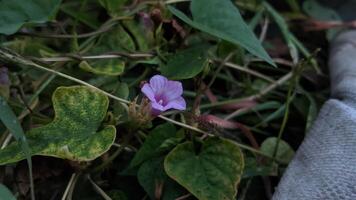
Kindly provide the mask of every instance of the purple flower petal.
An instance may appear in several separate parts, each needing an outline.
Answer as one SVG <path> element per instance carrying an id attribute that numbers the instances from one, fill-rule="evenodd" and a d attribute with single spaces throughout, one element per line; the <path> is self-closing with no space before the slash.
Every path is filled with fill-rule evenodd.
<path id="1" fill-rule="evenodd" d="M 141 89 L 141 90 L 149 100 L 154 102 L 156 101 L 155 98 L 155 94 L 151 87 L 147 82 L 146 84 L 144 84 L 142 88 Z"/>
<path id="2" fill-rule="evenodd" d="M 178 81 L 168 81 L 165 88 L 164 89 L 163 93 L 166 98 L 168 102 L 175 99 L 179 97 L 183 94 L 183 90 L 182 83 L 181 83 Z"/>
<path id="3" fill-rule="evenodd" d="M 152 115 L 156 116 L 165 111 L 169 109 L 186 110 L 186 103 L 183 97 L 180 96 L 183 94 L 183 88 L 181 82 L 177 81 L 171 81 L 163 76 L 159 75 L 155 75 L 150 79 L 149 83 L 144 84 L 141 90 L 150 101 L 151 101 Z"/>
<path id="4" fill-rule="evenodd" d="M 163 108 L 166 110 L 173 108 L 174 109 L 181 110 L 185 110 L 186 108 L 186 103 L 183 97 L 179 97 L 171 101 L 169 101 L 169 103 Z"/>
<path id="5" fill-rule="evenodd" d="M 151 105 L 153 109 L 157 110 L 162 112 L 167 110 L 168 109 L 164 109 L 166 108 L 160 104 L 156 102 L 151 102 Z"/>
<path id="6" fill-rule="evenodd" d="M 150 85 L 153 91 L 156 95 L 161 93 L 165 87 L 167 82 L 168 82 L 167 78 L 163 77 L 165 76 L 158 75 L 153 76 L 150 80 Z"/>

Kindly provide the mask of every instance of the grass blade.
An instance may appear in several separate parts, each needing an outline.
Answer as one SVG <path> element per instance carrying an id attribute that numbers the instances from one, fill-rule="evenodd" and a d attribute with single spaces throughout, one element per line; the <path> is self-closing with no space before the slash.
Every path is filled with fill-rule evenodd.
<path id="1" fill-rule="evenodd" d="M 31 200 L 35 200 L 34 189 L 32 170 L 32 162 L 30 154 L 30 149 L 28 144 L 23 130 L 16 116 L 6 101 L 1 95 L 0 97 L 0 119 L 13 136 L 14 138 L 20 142 L 21 142 L 21 146 L 24 153 L 25 153 L 28 165 L 29 171 L 31 190 Z"/>

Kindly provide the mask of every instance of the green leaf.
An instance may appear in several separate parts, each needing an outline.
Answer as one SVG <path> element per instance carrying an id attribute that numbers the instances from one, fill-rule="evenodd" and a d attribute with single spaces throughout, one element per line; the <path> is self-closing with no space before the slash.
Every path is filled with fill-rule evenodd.
<path id="1" fill-rule="evenodd" d="M 136 167 L 145 161 L 152 158 L 156 155 L 157 155 L 157 151 L 163 142 L 171 138 L 176 136 L 176 130 L 174 126 L 171 124 L 167 123 L 162 125 L 158 126 L 150 132 L 144 143 L 137 153 L 135 155 L 128 167 L 128 168 L 132 168 Z"/>
<path id="2" fill-rule="evenodd" d="M 276 158 L 279 160 L 284 164 L 288 164 L 292 159 L 295 153 L 293 149 L 291 148 L 289 144 L 282 140 L 280 140 L 276 154 Z M 260 150 L 267 155 L 272 156 L 274 152 L 278 139 L 277 137 L 268 137 L 261 145 Z"/>
<path id="3" fill-rule="evenodd" d="M 42 57 L 45 56 L 41 54 L 45 53 L 43 54 L 55 54 L 55 51 L 48 47 L 44 44 L 43 40 L 39 39 L 26 38 L 24 39 L 17 39 L 13 41 L 7 42 L 3 44 L 4 46 L 9 48 L 21 55 L 32 56 L 38 57 Z"/>
<path id="4" fill-rule="evenodd" d="M 191 10 L 193 17 L 193 21 L 185 15 L 185 14 L 171 6 L 168 6 L 168 8 L 172 13 L 185 22 L 195 28 L 230 42 L 241 46 L 254 55 L 264 60 L 274 66 L 275 64 L 267 53 L 262 46 L 260 42 L 256 37 L 251 29 L 247 26 L 235 5 L 229 0 L 193 0 L 191 3 Z"/>
<path id="5" fill-rule="evenodd" d="M 99 0 L 99 3 L 107 10 L 109 15 L 114 16 L 112 17 L 119 16 L 121 14 L 121 10 L 123 5 L 129 0 Z"/>
<path id="6" fill-rule="evenodd" d="M 151 47 L 154 42 L 154 39 L 152 34 L 151 31 L 150 31 L 146 29 L 140 24 L 133 20 L 124 20 L 122 23 L 132 36 L 136 42 L 137 46 L 137 49 L 144 52 L 147 51 L 149 51 Z"/>
<path id="7" fill-rule="evenodd" d="M 177 53 L 169 59 L 166 65 L 161 66 L 161 73 L 165 76 L 171 79 L 186 79 L 193 78 L 203 70 L 207 63 L 207 54 L 206 52 L 209 47 L 208 45 L 200 45 L 198 46 L 192 47 L 188 49 L 183 50 Z"/>
<path id="8" fill-rule="evenodd" d="M 111 126 L 107 126 L 100 128 L 101 123 L 105 117 L 109 101 L 107 97 L 98 91 L 82 86 L 74 86 L 70 87 L 59 87 L 54 93 L 52 98 L 55 115 L 54 120 L 50 123 L 41 127 L 30 130 L 26 135 L 31 151 L 31 155 L 39 155 L 56 157 L 64 159 L 68 159 L 76 161 L 89 161 L 94 159 L 106 152 L 112 145 L 116 135 L 115 127 Z M 14 142 L 1 151 L 0 149 L 0 165 L 16 162 L 25 158 L 24 154 L 21 150 L 19 142 Z"/>
<path id="9" fill-rule="evenodd" d="M 16 200 L 16 199 L 12 194 L 10 190 L 6 187 L 4 185 L 0 184 L 0 199 L 3 200 Z"/>
<path id="10" fill-rule="evenodd" d="M 91 49 L 87 54 L 93 55 L 97 55 L 104 54 L 110 52 L 120 52 L 135 51 L 135 44 L 133 40 L 130 35 L 126 32 L 122 26 L 116 26 L 114 29 L 102 35 L 96 46 Z M 111 59 L 101 59 L 82 61 L 79 66 L 82 69 L 89 72 L 100 75 L 105 75 L 114 76 L 121 75 L 124 71 L 125 66 L 125 62 L 120 58 L 115 58 Z"/>
<path id="11" fill-rule="evenodd" d="M 165 157 L 159 157 L 147 161 L 142 164 L 139 169 L 137 174 L 138 180 L 140 184 L 144 189 L 147 193 L 151 199 L 156 199 L 155 194 L 156 188 L 162 185 L 163 187 L 162 195 L 160 199 L 165 200 L 170 200 L 175 199 L 185 194 L 185 190 L 179 185 L 170 178 L 169 178 L 164 170 L 163 163 Z"/>
<path id="12" fill-rule="evenodd" d="M 165 160 L 164 165 L 165 170 L 169 176 L 180 184 L 200 200 L 234 200 L 237 193 L 237 186 L 240 180 L 243 170 L 244 164 L 243 155 L 239 147 L 235 143 L 230 140 L 217 138 L 209 138 L 202 143 L 201 150 L 197 154 L 193 142 L 186 142 L 179 145 L 168 154 Z"/>
<path id="13" fill-rule="evenodd" d="M 50 17 L 54 15 L 60 4 L 61 0 L 15 0 L 7 1 L 9 0 L 0 1 L 0 34 L 4 34 L 9 35 L 15 33 L 19 29 L 25 24 L 30 23 L 43 23 L 49 20 Z"/>

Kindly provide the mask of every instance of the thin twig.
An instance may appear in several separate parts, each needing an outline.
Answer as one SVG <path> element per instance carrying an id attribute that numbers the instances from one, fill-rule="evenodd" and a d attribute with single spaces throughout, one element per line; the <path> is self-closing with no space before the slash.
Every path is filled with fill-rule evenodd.
<path id="1" fill-rule="evenodd" d="M 121 20 L 130 19 L 133 17 L 123 16 L 121 17 L 113 18 L 104 23 L 99 29 L 92 32 L 80 34 L 74 35 L 76 34 L 70 35 L 72 34 L 60 34 L 40 33 L 27 32 L 21 31 L 16 34 L 18 34 L 28 36 L 38 37 L 47 38 L 66 39 L 81 38 L 85 38 L 98 35 L 102 33 L 104 33 L 108 31 L 117 24 L 117 21 Z"/>
<path id="2" fill-rule="evenodd" d="M 200 108 L 207 108 L 216 107 L 228 104 L 241 102 L 244 101 L 251 101 L 260 99 L 262 97 L 275 89 L 279 86 L 284 84 L 287 81 L 293 76 L 293 72 L 290 72 L 288 73 L 273 83 L 269 85 L 262 90 L 258 93 L 250 96 L 236 99 L 234 99 L 212 103 L 204 105 L 201 105 Z"/>
<path id="3" fill-rule="evenodd" d="M 292 67 L 296 65 L 292 62 L 288 60 L 281 58 L 274 58 L 272 59 L 276 64 L 280 64 Z M 254 58 L 250 59 L 250 62 L 262 62 L 265 60 L 258 58 Z"/>
<path id="4" fill-rule="evenodd" d="M 260 42 L 263 42 L 264 41 L 268 30 L 269 24 L 269 19 L 267 16 L 264 20 L 262 27 L 262 28 L 259 38 Z"/>
<path id="5" fill-rule="evenodd" d="M 155 56 L 154 54 L 148 53 L 138 53 L 132 54 L 121 52 L 111 52 L 109 53 L 98 55 L 83 56 L 77 55 L 68 55 L 56 57 L 36 58 L 34 58 L 32 59 L 37 60 L 43 62 L 61 62 L 77 60 L 83 60 L 102 59 L 107 59 L 120 58 L 125 57 L 133 59 L 147 58 L 151 58 Z"/>
<path id="6" fill-rule="evenodd" d="M 66 198 L 69 192 L 70 188 L 71 188 L 76 176 L 76 175 L 77 174 L 73 173 L 69 181 L 62 197 L 61 200 L 66 200 Z"/>
<path id="7" fill-rule="evenodd" d="M 87 175 L 87 177 L 89 181 L 92 185 L 98 194 L 99 194 L 106 200 L 112 200 L 112 198 L 107 195 L 95 182 L 91 179 L 90 175 Z"/>
<path id="8" fill-rule="evenodd" d="M 191 0 L 168 0 L 163 3 L 168 4 L 172 4 L 182 2 L 188 2 Z"/>
<path id="9" fill-rule="evenodd" d="M 221 61 L 221 62 L 218 67 L 218 69 L 214 72 L 213 76 L 208 84 L 209 85 L 203 86 L 203 82 L 202 79 L 200 83 L 198 86 L 198 90 L 196 96 L 194 100 L 193 107 L 192 109 L 193 113 L 196 113 L 196 110 L 197 112 L 201 101 L 201 96 L 207 89 L 211 87 L 215 80 L 217 76 L 223 67 L 224 67 L 225 63 L 229 61 L 234 54 L 233 52 L 229 54 Z"/>
<path id="10" fill-rule="evenodd" d="M 175 199 L 176 200 L 182 200 L 186 199 L 192 195 L 189 193 L 188 194 L 181 196 Z"/>
<path id="11" fill-rule="evenodd" d="M 276 81 L 256 71 L 250 69 L 246 67 L 243 67 L 233 63 L 227 62 L 225 62 L 224 65 L 231 68 L 236 69 L 240 71 L 244 72 L 257 77 L 265 80 L 269 82 L 273 83 Z M 223 61 L 219 60 L 214 60 L 216 62 L 220 62 L 220 63 Z"/>

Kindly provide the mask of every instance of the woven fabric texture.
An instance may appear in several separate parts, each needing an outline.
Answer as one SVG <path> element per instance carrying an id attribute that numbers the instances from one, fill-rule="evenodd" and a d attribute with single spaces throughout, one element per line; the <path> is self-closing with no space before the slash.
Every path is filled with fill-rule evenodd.
<path id="1" fill-rule="evenodd" d="M 320 112 L 312 127 L 306 135 L 304 140 L 292 161 L 289 165 L 280 182 L 273 197 L 273 200 L 356 200 L 356 30 L 349 30 L 338 35 L 331 43 L 329 66 L 331 82 L 331 98 L 325 103 Z"/>

